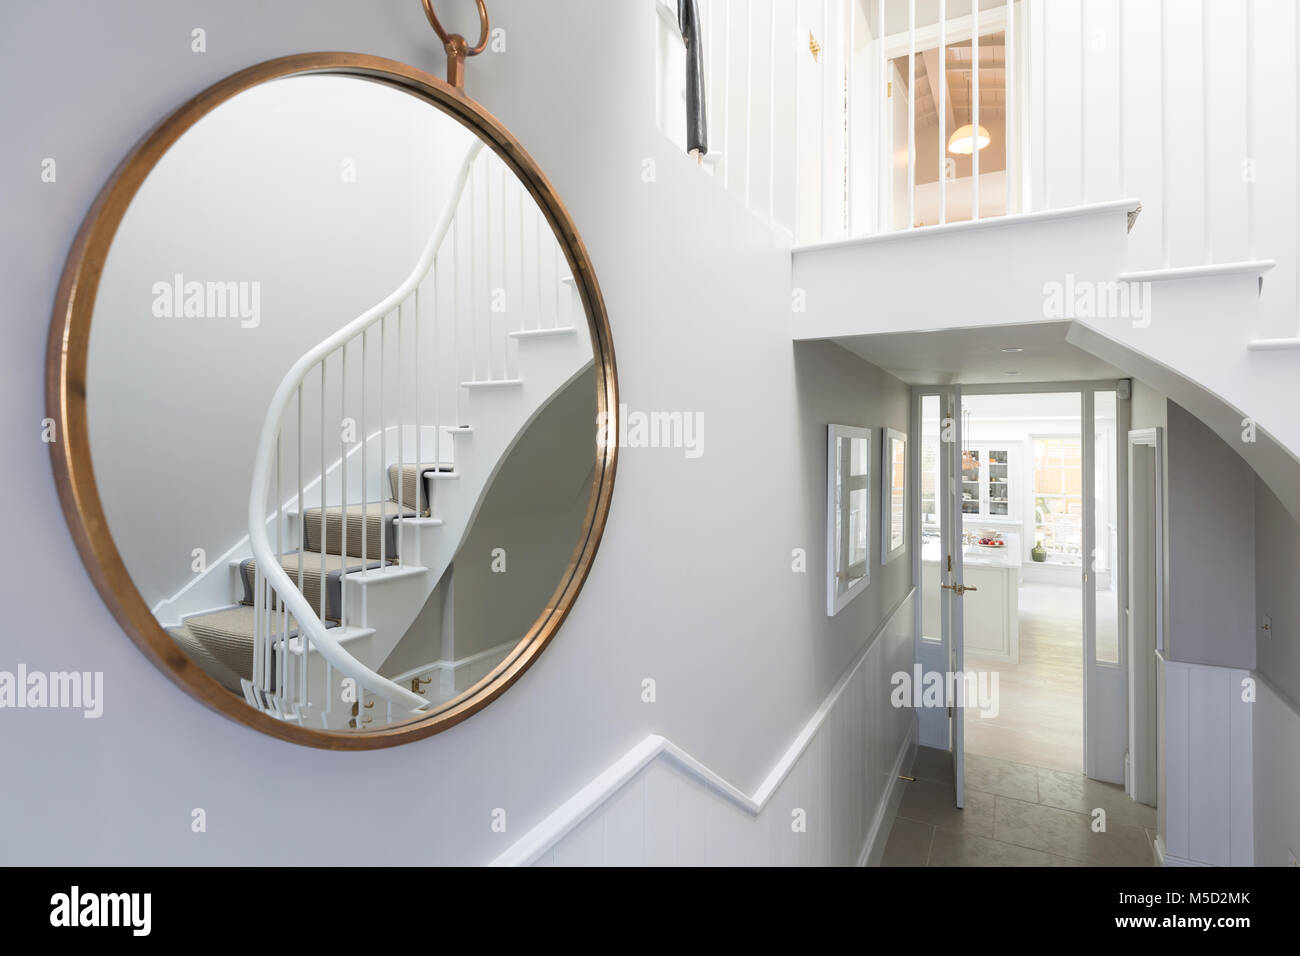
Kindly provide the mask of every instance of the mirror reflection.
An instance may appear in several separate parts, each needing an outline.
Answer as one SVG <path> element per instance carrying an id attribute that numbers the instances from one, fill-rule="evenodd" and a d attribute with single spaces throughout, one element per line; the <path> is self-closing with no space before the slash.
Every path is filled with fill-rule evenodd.
<path id="1" fill-rule="evenodd" d="M 96 296 L 87 367 L 87 400 L 94 474 L 114 541 L 140 595 L 188 658 L 253 708 L 312 728 L 364 732 L 437 710 L 484 682 L 552 608 L 584 533 L 595 477 L 596 380 L 589 324 L 564 251 L 528 190 L 475 132 L 427 102 L 388 85 L 355 77 L 315 75 L 275 80 L 245 91 L 210 112 L 180 137 L 143 181 L 113 240 Z"/>

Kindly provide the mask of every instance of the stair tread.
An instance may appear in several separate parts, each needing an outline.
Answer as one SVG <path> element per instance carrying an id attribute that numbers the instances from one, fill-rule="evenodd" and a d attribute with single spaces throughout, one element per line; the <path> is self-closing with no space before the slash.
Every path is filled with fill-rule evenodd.
<path id="1" fill-rule="evenodd" d="M 522 379 L 514 379 L 486 380 L 467 380 L 460 383 L 463 387 L 480 389 L 489 388 L 501 388 L 518 387 L 523 384 Z"/>
<path id="2" fill-rule="evenodd" d="M 575 326 L 563 326 L 559 327 L 514 331 L 509 333 L 509 337 L 525 339 L 575 334 L 577 330 Z"/>
<path id="3" fill-rule="evenodd" d="M 389 464 L 387 471 L 390 493 L 395 504 L 399 500 L 399 482 L 400 484 L 400 500 L 405 506 L 423 514 L 429 510 L 429 502 L 420 478 L 439 477 L 452 472 L 452 462 L 437 462 Z"/>

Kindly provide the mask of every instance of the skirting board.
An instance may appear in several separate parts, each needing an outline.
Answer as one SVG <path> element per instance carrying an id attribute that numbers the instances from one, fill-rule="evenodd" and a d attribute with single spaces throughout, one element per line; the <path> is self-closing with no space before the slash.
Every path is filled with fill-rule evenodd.
<path id="1" fill-rule="evenodd" d="M 655 760 L 665 759 L 754 818 L 758 816 L 804 753 L 848 686 L 901 612 L 911 616 L 910 602 L 915 599 L 915 589 L 911 587 L 886 616 L 845 671 L 817 710 L 806 723 L 751 797 L 671 741 L 658 734 L 648 735 L 605 770 L 579 790 L 492 862 L 491 866 L 527 866 L 536 862 Z M 914 738 L 916 723 L 912 721 L 903 747 L 895 762 L 901 764 Z M 873 825 L 871 844 L 882 824 L 878 819 Z"/>
<path id="2" fill-rule="evenodd" d="M 1153 852 L 1156 865 L 1162 867 L 1210 867 L 1210 864 L 1168 854 L 1165 849 L 1163 838 L 1158 836 L 1155 840 Z"/>
<path id="3" fill-rule="evenodd" d="M 911 767 L 916 755 L 917 724 L 915 719 L 899 750 L 892 772 L 888 794 L 878 807 L 857 861 L 858 867 L 879 866 L 893 825 L 887 823 L 895 817 L 903 796 L 904 790 L 902 775 L 905 769 Z"/>

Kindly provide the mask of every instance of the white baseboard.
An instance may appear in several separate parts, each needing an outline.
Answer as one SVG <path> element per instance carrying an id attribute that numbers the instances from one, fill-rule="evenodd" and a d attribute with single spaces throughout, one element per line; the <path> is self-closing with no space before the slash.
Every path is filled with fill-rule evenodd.
<path id="1" fill-rule="evenodd" d="M 901 746 L 891 771 L 891 780 L 886 797 L 877 809 L 857 860 L 857 867 L 879 866 L 892 828 L 890 822 L 895 816 L 902 799 L 904 790 L 902 775 L 905 769 L 910 767 L 915 757 L 917 726 L 915 720 Z"/>

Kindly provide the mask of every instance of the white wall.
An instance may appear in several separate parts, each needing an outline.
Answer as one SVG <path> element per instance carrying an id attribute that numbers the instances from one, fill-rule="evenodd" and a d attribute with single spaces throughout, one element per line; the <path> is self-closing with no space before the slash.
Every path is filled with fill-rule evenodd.
<path id="1" fill-rule="evenodd" d="M 3 666 L 105 671 L 105 714 L 99 721 L 61 710 L 6 712 L 0 759 L 19 786 L 3 788 L 0 817 L 24 822 L 6 838 L 6 863 L 258 863 L 355 865 L 409 862 L 413 834 L 419 834 L 425 863 L 486 863 L 649 732 L 660 732 L 751 792 L 909 585 L 906 560 L 873 570 L 870 590 L 832 620 L 824 611 L 825 426 L 828 421 L 906 428 L 908 393 L 900 383 L 831 345 L 790 345 L 789 251 L 655 129 L 652 7 L 648 4 L 494 2 L 493 20 L 507 31 L 507 53 L 486 53 L 468 64 L 468 91 L 510 127 L 551 178 L 588 246 L 608 304 L 624 401 L 641 410 L 700 410 L 707 420 L 705 454 L 690 461 L 673 449 L 624 449 L 605 536 L 586 586 L 557 638 L 533 668 L 491 707 L 441 735 L 399 749 L 353 754 L 294 748 L 209 712 L 169 682 L 120 632 L 95 592 L 62 525 L 40 427 L 46 323 L 65 252 L 96 191 L 137 137 L 186 97 L 249 63 L 303 50 L 359 49 L 443 71 L 443 55 L 417 4 L 365 9 L 341 0 L 263 5 L 246 0 L 201 7 L 138 0 L 105 8 L 58 2 L 5 8 L 0 40 L 0 78 L 29 92 L 0 101 L 0 128 L 15 147 L 0 154 L 11 220 L 26 226 L 4 234 L 0 278 L 7 293 L 0 421 L 12 452 L 0 483 L 14 510 L 7 528 L 11 550 L 26 557 L 0 579 L 0 597 L 11 611 L 0 645 Z M 377 813 L 374 789 L 339 785 L 361 773 L 388 795 Z M 58 183 L 40 182 L 40 158 L 58 158 Z M 207 29 L 208 53 L 191 53 L 190 30 Z M 641 703 L 641 680 L 658 680 L 658 703 Z M 208 811 L 208 833 L 189 831 L 194 807 Z M 791 573 L 793 548 L 807 549 L 808 573 Z M 493 833 L 491 812 L 508 810 L 508 833 Z M 47 71 L 55 51 L 79 71 Z M 656 181 L 641 178 L 646 158 L 656 161 Z M 577 48 L 583 57 L 556 57 L 555 50 Z"/>

